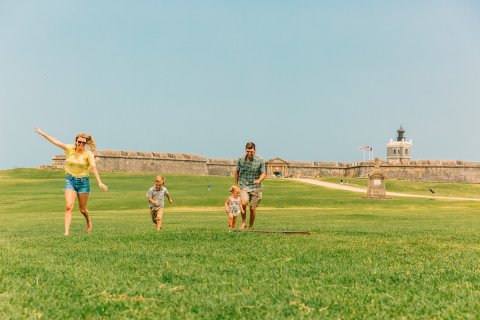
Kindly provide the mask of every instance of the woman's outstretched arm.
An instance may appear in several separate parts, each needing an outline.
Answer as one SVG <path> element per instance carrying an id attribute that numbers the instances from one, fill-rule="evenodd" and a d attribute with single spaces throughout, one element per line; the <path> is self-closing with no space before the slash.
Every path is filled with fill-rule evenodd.
<path id="1" fill-rule="evenodd" d="M 35 132 L 41 135 L 42 136 L 47 140 L 58 147 L 65 150 L 66 149 L 66 145 L 60 141 L 55 138 L 50 136 L 45 133 L 40 129 L 39 128 L 35 128 Z"/>

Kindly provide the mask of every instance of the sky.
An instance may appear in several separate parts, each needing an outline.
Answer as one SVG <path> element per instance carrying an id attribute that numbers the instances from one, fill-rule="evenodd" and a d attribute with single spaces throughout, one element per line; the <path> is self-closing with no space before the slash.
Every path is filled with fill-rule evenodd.
<path id="1" fill-rule="evenodd" d="M 250 0 L 235 1 L 91 0 L 0 0 L 0 169 L 37 166 L 51 163 L 51 157 L 63 152 L 34 132 L 36 126 L 64 143 L 73 143 L 75 135 L 80 132 L 92 133 L 99 150 L 127 150 L 194 154 L 210 158 L 234 159 L 243 155 L 246 141 L 255 141 L 259 155 L 268 160 L 278 157 L 286 160 L 348 162 L 362 161 L 364 156 L 359 146 L 372 146 L 374 157 L 386 158 L 386 145 L 402 125 L 406 138 L 413 141 L 412 159 L 480 161 L 480 150 L 476 133 L 480 119 L 480 2 L 459 0 L 354 1 Z"/>

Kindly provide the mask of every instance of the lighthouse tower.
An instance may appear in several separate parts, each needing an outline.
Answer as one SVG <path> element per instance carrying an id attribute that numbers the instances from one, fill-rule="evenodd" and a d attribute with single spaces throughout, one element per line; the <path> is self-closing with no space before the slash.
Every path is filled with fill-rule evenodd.
<path id="1" fill-rule="evenodd" d="M 397 136 L 396 140 L 390 139 L 390 141 L 387 145 L 387 161 L 392 160 L 410 160 L 411 158 L 412 140 L 406 141 L 404 135 L 405 131 L 402 126 L 397 130 Z"/>

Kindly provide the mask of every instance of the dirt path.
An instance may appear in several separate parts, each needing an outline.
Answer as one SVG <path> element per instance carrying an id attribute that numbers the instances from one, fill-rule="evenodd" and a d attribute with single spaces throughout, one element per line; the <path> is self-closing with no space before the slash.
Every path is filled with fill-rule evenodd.
<path id="1" fill-rule="evenodd" d="M 333 183 L 326 182 L 314 179 L 294 178 L 292 180 L 300 182 L 312 184 L 334 189 L 344 190 L 349 191 L 361 193 L 365 193 L 366 195 L 367 189 L 363 188 L 345 185 Z M 432 199 L 457 200 L 480 201 L 480 198 L 471 198 L 453 197 L 433 196 L 428 196 L 411 194 L 391 192 L 386 191 L 386 196 L 405 197 L 410 197 Z"/>

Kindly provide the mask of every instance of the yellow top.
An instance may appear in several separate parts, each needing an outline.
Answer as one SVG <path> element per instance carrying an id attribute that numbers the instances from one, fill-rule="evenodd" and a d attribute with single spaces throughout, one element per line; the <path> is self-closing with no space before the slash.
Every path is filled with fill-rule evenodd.
<path id="1" fill-rule="evenodd" d="M 66 145 L 65 154 L 66 157 L 65 172 L 77 178 L 86 177 L 89 175 L 89 171 L 92 166 L 95 166 L 95 161 L 93 152 L 86 150 L 82 153 L 75 152 L 75 145 Z"/>

